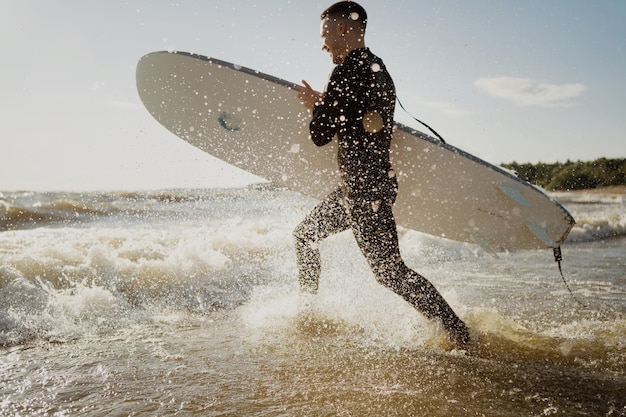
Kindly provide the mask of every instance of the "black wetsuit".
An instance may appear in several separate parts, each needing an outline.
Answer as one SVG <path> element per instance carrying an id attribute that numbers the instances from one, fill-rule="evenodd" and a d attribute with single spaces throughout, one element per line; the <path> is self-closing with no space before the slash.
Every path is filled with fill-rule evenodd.
<path id="1" fill-rule="evenodd" d="M 314 208 L 294 231 L 300 285 L 304 291 L 317 292 L 321 267 L 318 245 L 322 239 L 351 228 L 361 250 L 378 281 L 401 296 L 429 318 L 439 318 L 461 343 L 467 342 L 469 336 L 465 326 L 430 282 L 405 265 L 400 255 L 396 225 L 392 210 L 397 193 L 397 180 L 390 162 L 389 154 L 396 97 L 393 81 L 381 59 L 366 48 L 352 50 L 342 63 L 336 66 L 329 80 L 321 102 L 316 105 L 310 125 L 311 138 L 316 145 L 323 146 L 338 137 L 338 162 L 342 178 L 342 185 Z"/>

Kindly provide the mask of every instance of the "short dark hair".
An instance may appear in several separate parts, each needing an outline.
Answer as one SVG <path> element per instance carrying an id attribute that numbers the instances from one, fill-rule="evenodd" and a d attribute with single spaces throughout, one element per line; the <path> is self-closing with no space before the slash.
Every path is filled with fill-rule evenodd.
<path id="1" fill-rule="evenodd" d="M 364 8 L 354 1 L 340 1 L 330 6 L 322 13 L 320 17 L 322 20 L 326 18 L 342 18 L 354 21 L 358 23 L 362 30 L 365 30 L 367 23 L 367 14 Z"/>

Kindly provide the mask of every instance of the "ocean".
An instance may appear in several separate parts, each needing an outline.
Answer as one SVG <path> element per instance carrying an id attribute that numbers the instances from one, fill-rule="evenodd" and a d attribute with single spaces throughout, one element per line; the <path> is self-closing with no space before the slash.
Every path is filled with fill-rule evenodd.
<path id="1" fill-rule="evenodd" d="M 262 184 L 243 188 L 122 192 L 0 192 L 0 416 L 617 416 L 626 416 L 626 195 L 623 191 L 554 193 L 578 222 L 563 248 L 563 272 L 572 294 L 563 283 L 551 250 L 487 253 L 479 247 L 400 229 L 400 243 L 405 262 L 430 280 L 469 325 L 476 342 L 464 351 L 451 347 L 441 326 L 426 320 L 398 297 L 376 283 L 349 232 L 329 238 L 322 245 L 323 273 L 318 295 L 299 294 L 291 231 L 316 202 L 293 192 Z"/>

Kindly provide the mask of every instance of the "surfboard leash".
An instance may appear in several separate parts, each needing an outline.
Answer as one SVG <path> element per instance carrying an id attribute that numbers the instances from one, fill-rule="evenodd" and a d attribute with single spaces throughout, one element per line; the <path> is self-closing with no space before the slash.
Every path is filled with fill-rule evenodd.
<path id="1" fill-rule="evenodd" d="M 560 246 L 558 247 L 554 247 L 553 250 L 554 255 L 555 259 L 555 262 L 557 262 L 560 275 L 564 284 L 572 297 L 577 303 L 586 308 L 588 307 L 588 306 L 580 301 L 573 293 L 570 288 L 570 287 L 567 282 L 562 271 L 562 265 L 561 267 L 562 259 L 562 255 Z"/>
<path id="2" fill-rule="evenodd" d="M 432 128 L 428 125 L 422 121 L 418 119 L 406 110 L 399 98 L 396 96 L 397 101 L 400 106 L 404 111 L 406 113 L 416 121 L 431 131 L 442 143 L 446 144 L 447 142 Z"/>

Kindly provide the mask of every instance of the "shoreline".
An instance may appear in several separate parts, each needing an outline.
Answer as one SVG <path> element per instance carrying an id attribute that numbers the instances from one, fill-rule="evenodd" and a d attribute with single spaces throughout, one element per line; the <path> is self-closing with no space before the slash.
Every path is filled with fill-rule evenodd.
<path id="1" fill-rule="evenodd" d="M 616 186 L 600 187 L 592 189 L 572 190 L 560 190 L 548 191 L 552 194 L 558 193 L 571 194 L 573 195 L 586 193 L 598 194 L 622 195 L 626 194 L 626 185 L 618 185 Z"/>

